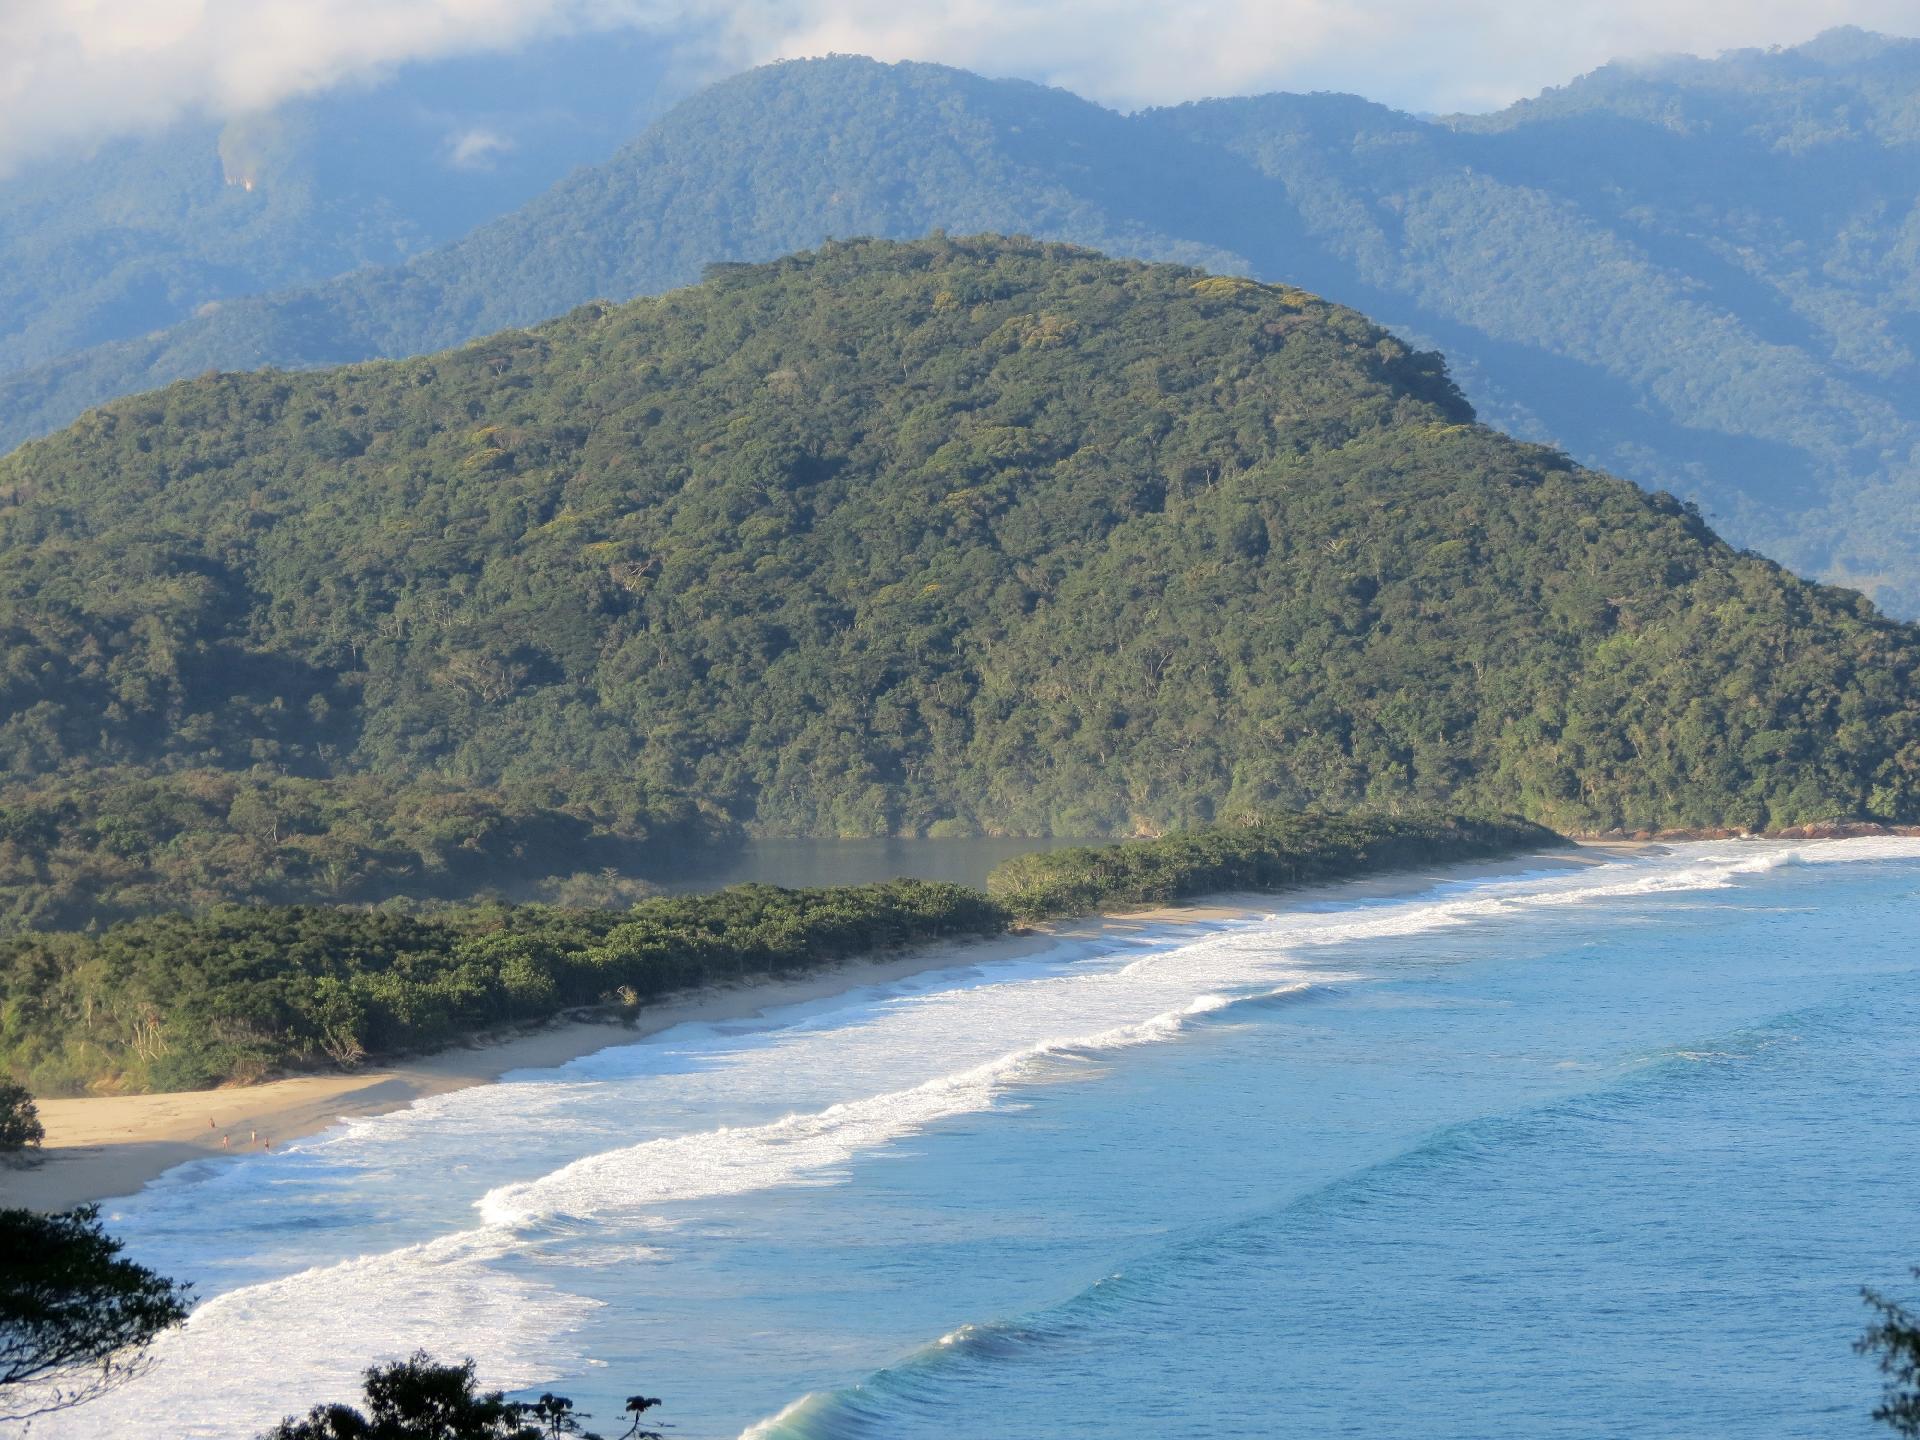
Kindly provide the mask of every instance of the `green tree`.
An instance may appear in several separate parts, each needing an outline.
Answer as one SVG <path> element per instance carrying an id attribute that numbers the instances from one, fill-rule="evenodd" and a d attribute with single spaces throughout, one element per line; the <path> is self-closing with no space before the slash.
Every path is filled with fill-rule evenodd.
<path id="1" fill-rule="evenodd" d="M 1903 1437 L 1920 1437 L 1920 1319 L 1884 1294 L 1868 1289 L 1863 1292 L 1865 1301 L 1880 1317 L 1854 1346 L 1858 1353 L 1875 1355 L 1886 1378 L 1881 1402 L 1872 1415 Z"/>
<path id="2" fill-rule="evenodd" d="M 0 1157 L 17 1157 L 26 1151 L 38 1148 L 44 1139 L 44 1129 L 31 1093 L 25 1087 L 6 1080 L 0 1080 Z"/>
<path id="3" fill-rule="evenodd" d="M 277 1068 L 354 1064 L 367 1056 L 443 1045 L 506 1021 L 541 1018 L 572 1006 L 634 1005 L 692 985 L 810 969 L 882 950 L 1000 933 L 1007 913 L 980 891 L 953 884 L 903 880 L 870 885 L 794 890 L 749 884 L 710 894 L 652 897 L 620 912 L 488 905 L 422 917 L 352 908 L 231 906 L 137 920 L 94 935 L 30 935 L 0 941 L 0 1066 L 47 1094 L 117 1078 L 123 1088 L 180 1089 L 256 1079 Z"/>
<path id="4" fill-rule="evenodd" d="M 0 1210 L 0 1420 L 18 1420 L 87 1402 L 140 1372 L 151 1340 L 186 1317 L 189 1288 L 121 1257 L 122 1245 L 99 1226 L 97 1205 L 47 1216 L 23 1209 Z"/>

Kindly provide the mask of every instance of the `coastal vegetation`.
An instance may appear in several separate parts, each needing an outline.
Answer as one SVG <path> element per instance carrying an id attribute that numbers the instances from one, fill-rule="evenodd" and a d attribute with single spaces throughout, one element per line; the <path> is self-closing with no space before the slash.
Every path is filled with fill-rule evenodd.
<path id="1" fill-rule="evenodd" d="M 1278 891 L 1303 884 L 1440 861 L 1458 861 L 1567 844 L 1557 833 L 1528 823 L 1441 816 L 1357 818 L 1302 814 L 1197 828 L 1131 844 L 1061 849 L 1019 856 L 997 867 L 988 879 L 987 894 L 1012 914 L 1028 920 L 1068 916 L 1128 906 L 1162 905 L 1211 893 Z"/>
<path id="2" fill-rule="evenodd" d="M 261 1440 L 559 1440 L 572 1435 L 584 1440 L 603 1440 L 581 1424 L 591 1416 L 577 1409 L 569 1398 L 548 1392 L 529 1402 L 508 1401 L 503 1392 L 477 1390 L 474 1361 L 441 1364 L 422 1351 L 407 1359 L 371 1367 L 364 1373 L 365 1412 L 339 1403 L 315 1406 L 305 1418 L 288 1417 Z M 653 1428 L 646 1416 L 662 1403 L 658 1398 L 636 1395 L 627 1398 L 623 1410 L 628 1426 L 612 1440 L 665 1440 L 664 1431 Z"/>
<path id="3" fill-rule="evenodd" d="M 1560 843 L 1558 837 L 1526 822 L 1447 818 L 1274 816 L 1150 840 L 1015 860 L 991 876 L 987 890 L 917 880 L 800 890 L 746 884 L 710 894 L 651 897 L 622 910 L 495 904 L 420 916 L 350 907 L 229 906 L 129 920 L 97 932 L 33 933 L 0 940 L 0 1070 L 44 1093 L 184 1089 L 255 1080 L 286 1069 L 338 1067 L 454 1043 L 484 1032 L 594 1006 L 630 1013 L 664 995 L 698 985 L 813 970 L 859 957 L 942 941 L 997 935 L 1025 919 L 1172 901 L 1219 889 L 1274 889 L 1372 871 L 1481 858 Z"/>
<path id="4" fill-rule="evenodd" d="M 1920 818 L 1920 637 L 1853 594 L 1808 584 L 1719 540 L 1694 510 L 1479 426 L 1438 360 L 1306 292 L 1022 240 L 934 238 L 909 244 L 846 242 L 624 307 L 597 305 L 445 355 L 317 373 L 208 377 L 113 405 L 0 461 L 0 774 L 12 787 L 0 882 L 16 924 L 62 924 L 211 899 L 443 898 L 594 873 L 602 845 L 737 826 L 784 835 L 1129 834 L 1192 826 L 1237 812 L 1441 808 L 1520 814 L 1564 832 Z M 574 833 L 556 845 L 522 843 L 488 818 L 473 846 L 410 839 L 416 797 L 452 790 Z M 245 776 L 226 804 L 191 800 L 208 775 Z M 140 794 L 181 822 L 112 813 Z M 368 775 L 414 776 L 400 790 L 354 789 Z M 593 795 L 636 795 L 602 816 Z"/>
<path id="5" fill-rule="evenodd" d="M 726 850 L 740 841 L 739 827 L 688 797 L 624 777 L 559 773 L 479 785 L 436 776 L 398 780 L 373 773 L 315 779 L 262 768 L 241 771 L 200 768 L 170 771 L 111 765 L 57 776 L 24 778 L 0 789 L 0 931 L 84 927 L 168 909 L 196 909 L 227 901 L 365 903 L 404 899 L 417 904 L 464 899 L 488 890 L 514 898 L 604 905 L 648 891 L 631 880 L 667 860 Z"/>
<path id="6" fill-rule="evenodd" d="M 794 973 L 908 946 L 1000 932 L 1005 914 L 977 890 L 905 879 L 876 885 L 795 891 L 749 884 L 711 894 L 650 898 L 624 911 L 496 905 L 426 917 L 339 907 L 218 906 L 200 913 L 153 916 L 91 933 L 34 934 L 0 942 L 0 1065 L 43 1093 L 98 1089 L 186 1089 L 253 1080 L 279 1069 L 355 1065 L 366 1059 L 444 1046 L 484 1031 L 545 1019 L 579 1006 L 637 1007 L 675 990 L 773 973 Z"/>
<path id="7" fill-rule="evenodd" d="M 19 1159 L 40 1146 L 46 1137 L 31 1091 L 11 1080 L 0 1078 L 0 1162 Z"/>

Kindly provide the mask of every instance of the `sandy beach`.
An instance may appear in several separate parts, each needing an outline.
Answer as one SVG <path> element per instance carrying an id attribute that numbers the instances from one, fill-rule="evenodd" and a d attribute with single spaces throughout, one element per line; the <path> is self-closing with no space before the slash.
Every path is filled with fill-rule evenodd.
<path id="1" fill-rule="evenodd" d="M 1022 934 L 931 947 L 788 978 L 773 978 L 695 990 L 647 1008 L 633 1021 L 567 1021 L 385 1067 L 338 1074 L 306 1075 L 204 1091 L 40 1100 L 39 1109 L 47 1134 L 40 1162 L 24 1168 L 0 1168 L 0 1205 L 56 1210 L 129 1195 L 174 1166 L 194 1160 L 278 1147 L 344 1119 L 395 1110 L 432 1095 L 490 1082 L 512 1071 L 555 1067 L 611 1046 L 630 1044 L 682 1023 L 740 1020 L 780 1008 L 937 970 L 1031 956 L 1063 941 L 1094 942 L 1172 928 L 1204 928 L 1329 899 L 1382 898 L 1416 892 L 1442 879 L 1486 878 L 1555 866 L 1597 863 L 1600 855 L 1636 846 L 1595 845 L 1492 861 L 1396 873 L 1269 895 L 1222 895 L 1180 905 L 1039 926 Z"/>

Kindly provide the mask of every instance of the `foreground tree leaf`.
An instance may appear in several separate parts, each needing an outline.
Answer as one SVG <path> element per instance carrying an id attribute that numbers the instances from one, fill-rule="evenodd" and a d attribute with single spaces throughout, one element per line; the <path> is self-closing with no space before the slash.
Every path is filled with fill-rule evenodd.
<path id="1" fill-rule="evenodd" d="M 159 1333 L 185 1320 L 189 1289 L 121 1257 L 122 1245 L 102 1230 L 95 1205 L 46 1216 L 22 1209 L 0 1210 L 0 1420 L 16 1420 L 84 1403 L 133 1377 L 145 1367 L 145 1349 Z"/>

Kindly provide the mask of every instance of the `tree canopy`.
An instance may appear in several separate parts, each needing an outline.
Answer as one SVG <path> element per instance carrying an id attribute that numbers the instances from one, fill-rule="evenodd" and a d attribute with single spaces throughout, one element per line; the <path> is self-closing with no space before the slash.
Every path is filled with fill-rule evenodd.
<path id="1" fill-rule="evenodd" d="M 981 892 L 957 885 L 902 880 L 875 885 L 801 890 L 749 885 L 704 895 L 656 897 L 624 909 L 483 906 L 420 917 L 342 907 L 226 906 L 130 921 L 96 933 L 61 933 L 0 940 L 0 1066 L 45 1093 L 98 1088 L 183 1089 L 257 1080 L 280 1068 L 354 1066 L 366 1058 L 440 1047 L 482 1031 L 550 1018 L 577 1005 L 635 1009 L 674 990 L 772 973 L 799 972 L 878 952 L 1000 932 L 1006 913 Z"/>
<path id="2" fill-rule="evenodd" d="M 1443 817 L 1270 816 L 1144 841 L 1012 862 L 990 876 L 988 890 L 914 880 L 802 890 L 747 884 L 709 894 L 654 897 L 622 910 L 493 905 L 412 916 L 338 907 L 227 906 L 125 922 L 96 933 L 33 935 L 0 941 L 0 1067 L 47 1091 L 192 1088 L 256 1079 L 283 1067 L 354 1066 L 365 1059 L 440 1046 L 491 1028 L 549 1018 L 574 1006 L 635 1008 L 677 989 L 771 973 L 802 972 L 863 955 L 1003 932 L 1012 920 L 1175 900 L 1222 889 L 1282 889 L 1313 879 L 1493 856 L 1559 842 L 1552 833 L 1527 824 Z"/>
<path id="3" fill-rule="evenodd" d="M 19 1158 L 29 1151 L 36 1150 L 44 1141 L 45 1131 L 31 1093 L 24 1087 L 10 1080 L 0 1078 L 0 1161 Z"/>
<path id="4" fill-rule="evenodd" d="M 987 894 L 1014 915 L 1029 919 L 1070 916 L 1133 906 L 1163 905 L 1209 894 L 1283 891 L 1306 883 L 1422 864 L 1449 863 L 1565 844 L 1554 832 L 1520 822 L 1437 816 L 1355 818 L 1319 815 L 1245 816 L 1233 821 L 1124 844 L 1034 852 L 1004 862 L 988 876 Z"/>
<path id="5" fill-rule="evenodd" d="M 417 907 L 493 893 L 505 898 L 605 906 L 649 894 L 654 887 L 639 877 L 669 862 L 737 844 L 740 828 L 716 810 L 677 793 L 613 774 L 553 773 L 492 786 L 437 775 L 402 781 L 374 773 L 318 778 L 260 770 L 170 769 L 112 765 L 0 782 L 0 929 L 77 927 L 165 909 L 195 909 L 232 901 L 366 903 L 400 900 Z"/>
<path id="6" fill-rule="evenodd" d="M 910 244 L 846 242 L 624 307 L 599 306 L 433 358 L 316 373 L 210 377 L 114 405 L 0 463 L 0 766 L 44 793 L 110 766 L 343 776 L 395 772 L 481 785 L 614 775 L 772 834 L 1139 833 L 1250 811 L 1428 806 L 1516 812 L 1563 830 L 1920 819 L 1920 645 L 1855 594 L 1813 586 L 1719 541 L 1692 509 L 1478 426 L 1436 357 L 1409 349 L 1356 314 L 1299 291 L 1020 240 L 935 238 Z M 272 817 L 250 803 L 229 824 L 271 836 Z"/>

